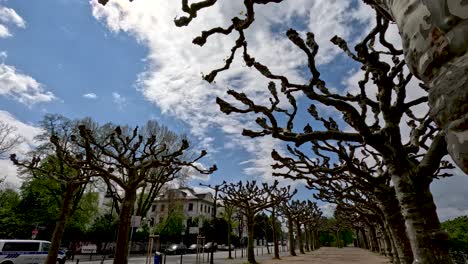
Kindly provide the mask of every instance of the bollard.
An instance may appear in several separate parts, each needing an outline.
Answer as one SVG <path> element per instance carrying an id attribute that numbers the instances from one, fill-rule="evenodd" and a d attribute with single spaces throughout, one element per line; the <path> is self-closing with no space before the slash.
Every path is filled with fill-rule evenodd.
<path id="1" fill-rule="evenodd" d="M 183 254 L 181 251 L 180 258 L 180 264 L 184 263 L 183 262 Z"/>
<path id="2" fill-rule="evenodd" d="M 236 260 L 236 249 L 234 249 L 234 257 Z"/>
<path id="3" fill-rule="evenodd" d="M 76 264 L 79 264 L 79 259 L 77 259 L 76 262 Z"/>

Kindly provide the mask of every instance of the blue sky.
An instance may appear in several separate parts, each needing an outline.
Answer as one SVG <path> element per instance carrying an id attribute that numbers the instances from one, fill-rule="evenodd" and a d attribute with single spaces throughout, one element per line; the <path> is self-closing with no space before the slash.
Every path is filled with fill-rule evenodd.
<path id="1" fill-rule="evenodd" d="M 191 44 L 191 39 L 201 31 L 215 25 L 226 25 L 232 16 L 241 10 L 238 1 L 225 1 L 205 12 L 188 27 L 176 28 L 171 21 L 180 13 L 180 1 L 160 0 L 115 1 L 104 8 L 94 1 L 74 0 L 43 0 L 39 1 L 21 0 L 0 0 L 0 25 L 8 29 L 8 34 L 3 33 L 0 26 L 0 61 L 4 71 L 0 78 L 0 84 L 7 82 L 9 86 L 0 87 L 0 118 L 17 123 L 26 138 L 30 138 L 38 121 L 47 113 L 57 113 L 72 118 L 90 117 L 101 123 L 110 122 L 133 125 L 143 124 L 149 119 L 155 119 L 176 132 L 188 134 L 197 149 L 207 149 L 210 155 L 202 161 L 206 166 L 216 163 L 219 169 L 208 182 L 213 183 L 243 179 L 271 180 L 271 148 L 284 150 L 284 144 L 270 138 L 248 139 L 240 135 L 241 128 L 253 126 L 253 117 L 226 116 L 219 112 L 215 101 L 216 95 L 225 98 L 226 88 L 239 88 L 260 102 L 267 100 L 266 89 L 267 81 L 245 68 L 239 60 L 235 61 L 231 71 L 219 75 L 216 84 L 210 85 L 201 80 L 201 74 L 220 66 L 233 43 L 233 37 L 212 37 L 206 47 L 199 48 Z M 368 28 L 373 16 L 369 8 L 355 1 L 339 0 L 332 2 L 327 0 L 319 1 L 296 0 L 293 4 L 269 5 L 258 9 L 256 22 L 247 34 L 251 51 L 256 57 L 276 71 L 283 72 L 298 82 L 306 80 L 303 68 L 305 57 L 284 38 L 285 30 L 292 26 L 302 31 L 314 31 L 321 47 L 318 60 L 322 75 L 330 87 L 343 90 L 356 71 L 356 65 L 342 55 L 329 41 L 335 33 L 353 42 Z M 298 185 L 300 198 L 311 198 L 311 192 Z M 465 206 L 459 205 L 453 214 L 468 211 Z M 10 180 L 14 181 L 14 169 L 8 167 L 7 171 Z M 12 91 L 22 87 L 21 93 Z M 8 166 L 4 160 L 0 166 Z M 195 179 L 191 184 L 199 184 Z"/>

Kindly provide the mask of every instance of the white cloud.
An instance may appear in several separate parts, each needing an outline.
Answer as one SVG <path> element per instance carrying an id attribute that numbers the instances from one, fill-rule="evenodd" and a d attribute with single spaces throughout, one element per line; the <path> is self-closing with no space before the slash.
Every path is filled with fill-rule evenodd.
<path id="1" fill-rule="evenodd" d="M 44 89 L 43 85 L 30 76 L 17 72 L 16 67 L 2 63 L 0 66 L 0 95 L 6 96 L 26 105 L 44 102 L 49 102 L 56 99 L 55 95 L 51 92 Z"/>
<path id="2" fill-rule="evenodd" d="M 468 200 L 465 198 L 468 193 L 468 176 L 463 173 L 458 167 L 451 172 L 455 175 L 448 178 L 444 178 L 439 180 L 435 180 L 431 185 L 431 190 L 435 202 L 437 207 L 437 212 L 440 220 L 443 221 L 455 218 L 456 217 L 464 215 L 468 215 Z"/>
<path id="3" fill-rule="evenodd" d="M 113 92 L 112 94 L 113 102 L 117 105 L 120 110 L 126 105 L 126 98 L 120 94 L 116 92 Z"/>
<path id="4" fill-rule="evenodd" d="M 82 97 L 89 99 L 96 99 L 99 97 L 94 93 L 87 93 L 82 95 L 84 96 Z"/>
<path id="5" fill-rule="evenodd" d="M 11 37 L 12 35 L 9 30 L 5 24 L 11 24 L 21 28 L 25 28 L 26 24 L 23 18 L 17 14 L 15 10 L 4 6 L 0 6 L 0 38 L 2 38 Z"/>
<path id="6" fill-rule="evenodd" d="M 16 128 L 16 134 L 23 136 L 24 142 L 11 151 L 19 156 L 23 156 L 28 152 L 35 146 L 34 137 L 41 132 L 40 128 L 30 124 L 21 121 L 17 119 L 10 113 L 6 111 L 0 110 L 0 120 Z M 11 183 L 18 186 L 22 181 L 18 177 L 16 168 L 9 159 L 0 159 L 0 177 L 6 177 L 6 180 Z"/>
<path id="7" fill-rule="evenodd" d="M 334 217 L 334 213 L 336 209 L 336 204 L 329 203 L 325 203 L 320 206 L 319 207 L 323 214 L 321 214 L 325 217 L 329 218 Z"/>
<path id="8" fill-rule="evenodd" d="M 206 73 L 221 66 L 235 40 L 236 35 L 211 37 L 204 47 L 199 47 L 192 44 L 192 39 L 202 31 L 218 25 L 226 26 L 230 19 L 244 9 L 239 1 L 223 1 L 207 9 L 187 27 L 179 28 L 174 26 L 173 19 L 181 14 L 180 3 L 176 1 L 137 1 L 130 3 L 126 1 L 112 1 L 104 8 L 94 0 L 91 3 L 94 16 L 105 24 L 111 31 L 128 33 L 149 48 L 147 70 L 140 75 L 138 83 L 140 90 L 147 99 L 160 107 L 163 112 L 174 116 L 191 125 L 191 132 L 201 140 L 205 138 L 209 129 L 218 128 L 228 135 L 231 142 L 225 142 L 225 146 L 244 148 L 257 160 L 245 171 L 249 174 L 256 174 L 269 178 L 272 174 L 270 153 L 272 148 L 280 148 L 279 141 L 268 138 L 252 140 L 239 135 L 243 127 L 258 127 L 252 122 L 255 118 L 251 116 L 232 115 L 227 116 L 220 112 L 215 102 L 216 95 L 225 99 L 226 87 L 239 87 L 258 102 L 267 102 L 268 98 L 266 86 L 267 82 L 255 72 L 245 67 L 239 58 L 235 60 L 230 70 L 219 74 L 215 85 L 210 85 L 201 79 L 200 73 Z M 269 66 L 271 70 L 287 75 L 294 81 L 305 81 L 300 68 L 306 64 L 305 57 L 299 50 L 286 39 L 285 32 L 289 27 L 297 27 L 315 32 L 317 41 L 321 46 L 318 59 L 319 64 L 329 62 L 340 52 L 328 41 L 336 33 L 345 38 L 351 37 L 356 31 L 349 19 L 361 22 L 367 21 L 372 15 L 365 11 L 361 2 L 358 6 L 359 12 L 353 13 L 350 1 L 343 0 L 331 1 L 324 0 L 318 1 L 298 0 L 295 4 L 287 3 L 256 6 L 256 21 L 246 33 L 250 51 L 256 59 Z M 299 20 L 307 21 L 305 25 L 295 24 Z M 281 34 L 274 33 L 281 27 Z"/>

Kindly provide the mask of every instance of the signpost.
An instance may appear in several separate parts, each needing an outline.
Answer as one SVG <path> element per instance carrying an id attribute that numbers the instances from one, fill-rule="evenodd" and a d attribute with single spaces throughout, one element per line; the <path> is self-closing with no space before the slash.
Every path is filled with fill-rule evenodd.
<path id="1" fill-rule="evenodd" d="M 31 239 L 35 239 L 39 231 L 37 230 L 39 229 L 34 229 L 33 228 L 32 233 Z"/>

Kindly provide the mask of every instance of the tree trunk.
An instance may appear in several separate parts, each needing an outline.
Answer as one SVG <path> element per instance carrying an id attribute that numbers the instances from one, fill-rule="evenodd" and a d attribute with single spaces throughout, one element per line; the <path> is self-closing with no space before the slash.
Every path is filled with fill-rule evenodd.
<path id="1" fill-rule="evenodd" d="M 298 242 L 299 251 L 301 254 L 305 254 L 304 250 L 302 234 L 301 225 L 302 224 L 298 221 L 296 221 L 297 234 Z"/>
<path id="2" fill-rule="evenodd" d="M 273 238 L 274 248 L 274 259 L 279 259 L 279 245 L 277 236 L 276 223 L 276 212 L 274 207 L 273 206 L 271 217 L 272 229 L 273 235 L 272 233 Z"/>
<path id="3" fill-rule="evenodd" d="M 384 224 L 382 227 L 383 248 L 384 249 L 383 251 L 385 255 L 389 257 L 390 261 L 393 263 L 399 264 L 399 260 L 398 262 L 395 262 L 395 257 L 392 245 L 389 234 L 388 234 Z"/>
<path id="4" fill-rule="evenodd" d="M 132 214 L 134 209 L 135 203 L 137 197 L 136 190 L 127 190 L 123 199 L 119 217 L 119 223 L 118 227 L 115 253 L 114 264 L 126 264 L 129 250 L 129 231 L 130 233 Z"/>
<path id="5" fill-rule="evenodd" d="M 427 264 L 452 264 L 453 262 L 449 254 L 446 245 L 447 237 L 446 233 L 442 231 L 431 192 L 429 188 L 430 181 L 421 177 L 411 177 L 409 173 L 399 175 L 393 175 L 392 179 L 398 200 L 402 209 L 402 214 L 405 220 L 407 234 L 410 242 L 414 258 L 413 263 L 416 264 L 422 263 Z"/>
<path id="6" fill-rule="evenodd" d="M 306 224 L 304 224 L 304 228 L 305 240 L 305 250 L 306 252 L 310 252 L 309 241 L 310 240 L 309 237 L 309 230 Z"/>
<path id="7" fill-rule="evenodd" d="M 362 242 L 359 236 L 360 236 L 360 233 L 359 228 L 355 228 L 356 240 L 356 246 L 360 248 L 363 248 Z"/>
<path id="8" fill-rule="evenodd" d="M 57 264 L 57 258 L 60 248 L 61 240 L 63 236 L 65 229 L 67 223 L 72 213 L 73 202 L 73 198 L 77 188 L 74 184 L 68 184 L 67 187 L 66 192 L 64 193 L 61 207 L 60 214 L 58 219 L 52 236 L 50 248 L 49 249 L 47 258 L 45 264 Z"/>
<path id="9" fill-rule="evenodd" d="M 364 228 L 361 227 L 360 229 L 360 233 L 362 237 L 363 244 L 363 248 L 365 249 L 369 249 L 370 248 L 369 246 L 369 242 L 367 238 L 366 232 L 365 232 Z"/>
<path id="10" fill-rule="evenodd" d="M 231 232 L 232 226 L 231 219 L 228 219 L 228 232 L 227 236 L 228 248 L 228 259 L 232 259 L 232 255 L 231 242 Z"/>
<path id="11" fill-rule="evenodd" d="M 249 263 L 254 264 L 256 263 L 254 251 L 254 216 L 255 215 L 251 214 L 247 216 L 248 236 L 248 242 L 247 255 L 247 259 Z"/>
<path id="12" fill-rule="evenodd" d="M 369 232 L 372 244 L 371 250 L 374 252 L 380 252 L 379 244 L 378 243 L 376 233 L 375 227 L 373 225 L 369 225 Z"/>
<path id="13" fill-rule="evenodd" d="M 396 250 L 395 254 L 399 259 L 400 264 L 411 264 L 413 260 L 413 253 L 411 249 L 411 245 L 406 232 L 406 228 L 404 219 L 402 214 L 401 209 L 395 194 L 394 190 L 389 190 L 389 192 L 381 193 L 383 192 L 376 192 L 381 206 L 382 211 L 390 233 L 389 234 L 394 241 L 395 250 Z"/>
<path id="14" fill-rule="evenodd" d="M 288 225 L 289 241 L 290 255 L 295 256 L 296 256 L 295 249 L 294 237 L 293 222 L 291 218 L 289 216 L 288 219 Z"/>

